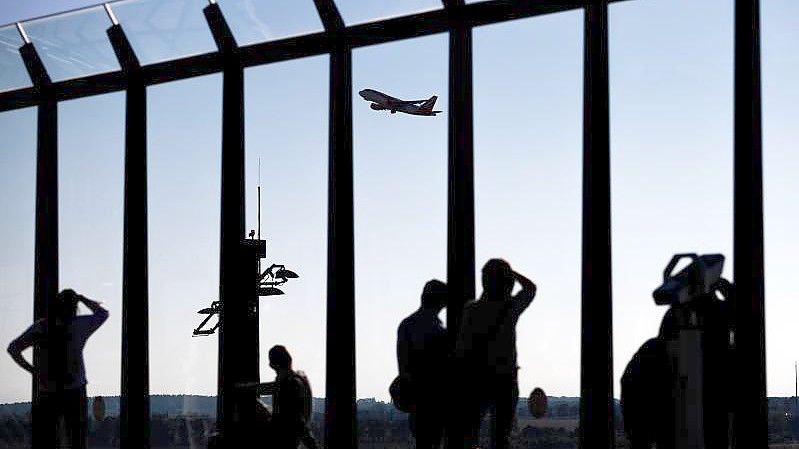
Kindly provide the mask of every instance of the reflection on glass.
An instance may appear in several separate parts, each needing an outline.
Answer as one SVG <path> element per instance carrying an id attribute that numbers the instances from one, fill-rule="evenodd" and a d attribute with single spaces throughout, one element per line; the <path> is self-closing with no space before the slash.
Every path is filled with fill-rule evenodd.
<path id="1" fill-rule="evenodd" d="M 31 86 L 31 82 L 18 49 L 24 44 L 15 26 L 12 25 L 0 28 L 0 92 Z"/>
<path id="2" fill-rule="evenodd" d="M 311 0 L 219 0 L 220 7 L 240 46 L 319 31 L 323 29 L 314 5 Z"/>
<path id="3" fill-rule="evenodd" d="M 107 29 L 111 24 L 103 8 L 98 6 L 78 11 L 40 19 L 24 23 L 24 28 L 38 52 L 52 80 L 57 81 L 119 70 L 115 55 L 106 33 Z"/>
<path id="4" fill-rule="evenodd" d="M 113 3 L 111 5 L 116 16 L 124 29 L 141 63 L 146 64 L 215 51 L 216 47 L 202 11 L 209 3 L 205 0 L 132 0 Z"/>
<path id="5" fill-rule="evenodd" d="M 440 0 L 405 0 L 401 1 L 391 0 L 336 0 L 336 4 L 345 21 L 348 25 L 366 22 L 384 18 L 393 17 L 442 8 L 442 4 Z"/>

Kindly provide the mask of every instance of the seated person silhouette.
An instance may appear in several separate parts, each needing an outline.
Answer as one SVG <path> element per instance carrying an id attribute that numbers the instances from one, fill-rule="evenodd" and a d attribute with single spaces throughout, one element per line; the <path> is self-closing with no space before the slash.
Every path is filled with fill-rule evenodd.
<path id="1" fill-rule="evenodd" d="M 33 409 L 33 419 L 49 425 L 37 432 L 46 442 L 45 446 L 58 448 L 59 433 L 56 425 L 62 416 L 64 420 L 65 432 L 69 437 L 71 448 L 82 449 L 86 447 L 87 418 L 86 383 L 87 385 L 83 355 L 83 350 L 88 338 L 108 319 L 108 311 L 97 302 L 76 293 L 69 288 L 56 295 L 52 323 L 45 319 L 39 319 L 9 345 L 8 352 L 16 363 L 35 377 L 40 394 L 39 406 Z M 48 351 L 50 363 L 47 369 L 31 365 L 22 355 L 22 351 L 34 345 L 41 345 L 42 349 Z M 83 302 L 93 314 L 77 316 L 77 307 L 79 302 Z"/>
<path id="2" fill-rule="evenodd" d="M 501 259 L 491 259 L 484 266 L 482 272 L 483 293 L 480 299 L 470 302 L 464 307 L 461 325 L 455 348 L 455 368 L 463 383 L 460 388 L 460 410 L 462 414 L 456 425 L 463 428 L 452 431 L 463 439 L 464 447 L 470 449 L 477 445 L 480 425 L 487 411 L 492 410 L 491 431 L 491 448 L 509 448 L 509 437 L 512 427 L 519 395 L 517 375 L 516 325 L 520 316 L 532 302 L 536 293 L 536 285 L 524 276 L 512 270 L 508 262 Z M 522 289 L 515 295 L 511 296 L 516 281 Z"/>
<path id="3" fill-rule="evenodd" d="M 309 422 L 312 408 L 312 394 L 309 381 L 303 372 L 293 370 L 291 356 L 285 347 L 281 345 L 276 345 L 270 349 L 268 355 L 270 367 L 276 371 L 276 378 L 274 382 L 265 383 L 259 391 L 263 394 L 271 394 L 273 398 L 273 411 L 269 419 L 270 437 L 276 449 L 296 449 L 301 442 L 307 449 L 316 449 L 318 445 L 311 431 Z"/>
<path id="4" fill-rule="evenodd" d="M 437 280 L 430 280 L 424 287 L 421 297 L 421 307 L 403 320 L 397 329 L 397 355 L 400 379 L 403 384 L 402 394 L 409 396 L 404 399 L 412 403 L 409 420 L 411 432 L 416 440 L 416 448 L 421 449 L 436 448 L 440 446 L 444 431 L 446 412 L 442 398 L 446 389 L 446 376 L 448 353 L 447 333 L 437 315 L 447 305 L 448 291 L 446 284 Z"/>

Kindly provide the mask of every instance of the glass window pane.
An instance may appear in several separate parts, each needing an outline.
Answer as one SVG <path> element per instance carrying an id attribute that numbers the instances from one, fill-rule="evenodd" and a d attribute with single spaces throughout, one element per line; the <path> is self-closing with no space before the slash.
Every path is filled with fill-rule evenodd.
<path id="1" fill-rule="evenodd" d="M 420 12 L 442 8 L 442 4 L 440 0 L 404 0 L 400 1 L 392 0 L 334 0 L 337 6 L 346 23 L 349 25 Z"/>
<path id="2" fill-rule="evenodd" d="M 4 218 L 0 222 L 0 275 L 0 314 L 4 323 L 0 328 L 0 347 L 7 348 L 10 342 L 24 332 L 33 322 L 34 300 L 34 252 L 37 112 L 35 107 L 0 113 L 0 133 L 4 140 L 0 158 L 0 205 Z M 4 354 L 0 359 L 0 403 L 29 402 L 31 398 L 31 375 L 21 368 L 9 357 Z M 20 416 L 17 426 L 20 436 L 9 442 L 23 444 L 22 438 L 28 436 L 23 426 L 24 417 Z M 28 361 L 32 361 L 32 350 L 28 349 L 22 353 Z M 24 415 L 28 410 L 20 410 L 20 415 Z"/>
<path id="3" fill-rule="evenodd" d="M 150 374 L 151 408 L 153 415 L 151 442 L 153 447 L 189 446 L 186 433 L 190 433 L 200 447 L 206 447 L 202 432 L 176 421 L 176 415 L 192 415 L 212 428 L 216 410 L 214 398 L 217 388 L 218 333 L 210 336 L 192 338 L 192 332 L 205 316 L 196 312 L 219 298 L 219 282 L 221 107 L 222 76 L 218 74 L 150 87 L 148 90 L 148 151 L 149 289 Z M 185 429 L 178 442 L 172 440 L 171 431 L 177 425 Z M 217 323 L 214 317 L 208 324 Z"/>
<path id="4" fill-rule="evenodd" d="M 122 302 L 123 210 L 125 104 L 125 93 L 116 93 L 60 103 L 59 111 L 59 289 L 70 288 L 87 297 L 101 302 L 109 312 L 109 318 L 88 340 L 83 352 L 86 366 L 87 396 L 90 402 L 97 396 L 118 396 L 120 391 Z M 104 447 L 98 426 L 89 425 L 89 447 Z M 118 433 L 118 420 L 110 420 L 104 423 L 104 432 Z M 85 306 L 79 306 L 78 315 L 87 315 L 91 313 Z M 92 132 L 87 132 L 87 123 L 92 123 Z M 108 416 L 116 413 L 109 409 Z"/>
<path id="5" fill-rule="evenodd" d="M 398 373 L 397 348 L 397 330 L 402 320 L 420 308 L 421 293 L 426 282 L 432 279 L 446 281 L 447 247 L 447 47 L 447 38 L 444 34 L 358 49 L 353 54 L 353 112 L 355 232 L 356 389 L 359 401 L 359 440 L 362 447 L 410 447 L 412 441 L 407 424 L 407 415 L 396 411 L 390 403 L 388 387 Z M 374 89 L 404 100 L 418 100 L 436 95 L 440 98 L 436 108 L 445 111 L 437 116 L 419 116 L 374 109 L 357 93 L 365 89 Z M 379 421 L 392 420 L 391 426 Z M 446 323 L 446 313 L 439 316 Z"/>
<path id="6" fill-rule="evenodd" d="M 24 44 L 16 28 L 14 25 L 0 28 L 0 91 L 7 91 L 31 86 L 32 85 L 23 61 L 18 50 Z"/>
<path id="7" fill-rule="evenodd" d="M 519 395 L 517 428 L 510 435 L 521 440 L 520 447 L 533 447 L 542 432 L 552 435 L 566 447 L 577 447 L 575 428 L 579 425 L 580 359 L 582 144 L 582 114 L 583 12 L 571 12 L 481 27 L 474 30 L 474 89 L 476 294 L 483 292 L 482 268 L 490 258 L 503 258 L 518 272 L 529 277 L 538 287 L 536 298 L 516 324 Z M 529 412 L 526 399 L 537 386 L 550 397 L 548 419 L 534 419 Z"/>
<path id="8" fill-rule="evenodd" d="M 651 292 L 662 283 L 662 272 L 674 254 L 692 252 L 700 254 L 720 253 L 726 256 L 723 276 L 732 281 L 733 205 L 733 3 L 722 0 L 700 2 L 677 0 L 642 4 L 625 3 L 612 6 L 609 13 L 611 137 L 613 277 L 614 389 L 616 397 L 622 395 L 619 382 L 627 365 L 644 342 L 656 336 L 667 307 L 655 305 Z"/>
<path id="9" fill-rule="evenodd" d="M 328 82 L 328 56 L 321 56 L 301 60 L 247 69 L 245 73 L 246 113 L 246 172 L 247 230 L 258 230 L 257 184 L 261 179 L 261 239 L 266 240 L 267 256 L 261 260 L 262 271 L 273 264 L 282 264 L 300 276 L 279 286 L 285 295 L 261 297 L 259 306 L 260 354 L 260 378 L 262 382 L 275 380 L 275 371 L 268 366 L 268 350 L 276 344 L 283 344 L 292 356 L 294 369 L 304 371 L 311 383 L 313 396 L 322 400 L 314 400 L 312 426 L 316 440 L 322 441 L 322 406 L 325 395 L 325 364 L 327 276 Z"/>
<path id="10" fill-rule="evenodd" d="M 219 0 L 220 7 L 240 46 L 324 30 L 312 0 Z"/>
<path id="11" fill-rule="evenodd" d="M 789 397 L 795 394 L 790 361 L 795 360 L 795 317 L 797 313 L 795 259 L 799 251 L 799 239 L 795 236 L 799 225 L 796 195 L 799 190 L 799 155 L 796 144 L 799 140 L 799 110 L 795 107 L 799 102 L 799 54 L 794 50 L 799 38 L 799 3 L 791 0 L 776 0 L 761 3 L 763 98 L 763 141 L 765 266 L 767 382 L 768 396 Z M 797 410 L 791 410 L 795 417 Z M 778 426 L 775 433 L 783 428 Z"/>
<path id="12" fill-rule="evenodd" d="M 209 4 L 204 0 L 130 0 L 113 3 L 112 8 L 120 23 L 124 28 L 141 64 L 147 64 L 216 51 L 216 47 L 202 9 Z"/>
<path id="13" fill-rule="evenodd" d="M 25 22 L 23 26 L 37 50 L 52 80 L 57 81 L 119 70 L 118 63 L 106 32 L 111 25 L 110 21 L 102 7 L 93 7 L 87 9 Z"/>

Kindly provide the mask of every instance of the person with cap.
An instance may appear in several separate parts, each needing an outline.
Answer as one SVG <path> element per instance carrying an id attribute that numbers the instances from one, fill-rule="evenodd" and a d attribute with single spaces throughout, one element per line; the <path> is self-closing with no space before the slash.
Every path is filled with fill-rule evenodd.
<path id="1" fill-rule="evenodd" d="M 421 307 L 402 321 L 397 329 L 397 356 L 399 368 L 399 378 L 403 386 L 401 394 L 406 396 L 402 402 L 411 403 L 409 421 L 411 432 L 416 440 L 416 447 L 420 449 L 438 448 L 444 433 L 445 421 L 444 398 L 448 357 L 447 332 L 438 316 L 447 303 L 448 291 L 447 285 L 438 280 L 430 280 L 424 287 L 421 297 Z"/>
<path id="2" fill-rule="evenodd" d="M 83 350 L 88 338 L 107 320 L 109 313 L 99 303 L 83 296 L 70 289 L 66 289 L 57 294 L 51 322 L 44 318 L 36 321 L 21 335 L 10 343 L 8 351 L 14 361 L 21 367 L 32 374 L 38 383 L 39 399 L 39 406 L 33 410 L 34 418 L 54 425 L 43 428 L 41 435 L 48 441 L 47 446 L 58 447 L 58 430 L 55 426 L 60 416 L 64 418 L 65 432 L 69 437 L 71 448 L 82 449 L 86 447 L 88 412 L 86 396 L 86 379 Z M 50 360 L 47 368 L 32 365 L 22 355 L 22 351 L 35 345 L 39 345 L 50 354 L 44 361 Z M 91 315 L 77 315 L 77 305 L 81 302 L 92 311 Z"/>
<path id="3" fill-rule="evenodd" d="M 459 435 L 463 439 L 464 447 L 470 449 L 476 445 L 483 416 L 488 410 L 492 410 L 492 448 L 509 449 L 509 437 L 512 427 L 519 395 L 517 374 L 516 325 L 521 315 L 532 302 L 536 294 L 536 285 L 524 276 L 512 270 L 507 261 L 500 259 L 491 259 L 484 266 L 482 272 L 483 293 L 479 300 L 471 301 L 464 306 L 461 325 L 455 345 L 454 361 L 462 386 L 461 404 L 458 409 L 461 413 Z M 517 281 L 521 288 L 517 294 L 511 295 Z"/>

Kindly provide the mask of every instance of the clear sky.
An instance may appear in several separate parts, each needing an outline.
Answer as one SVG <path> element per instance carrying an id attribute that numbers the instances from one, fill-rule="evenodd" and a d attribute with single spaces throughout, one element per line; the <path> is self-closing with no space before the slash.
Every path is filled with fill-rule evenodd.
<path id="1" fill-rule="evenodd" d="M 610 7 L 610 40 L 615 396 L 619 395 L 618 379 L 634 351 L 656 332 L 664 310 L 650 298 L 671 255 L 678 252 L 721 252 L 728 257 L 724 276 L 732 276 L 733 0 L 638 0 Z M 579 396 L 582 72 L 582 11 L 480 27 L 474 33 L 476 240 L 478 268 L 490 257 L 503 257 L 539 285 L 538 297 L 517 325 L 521 394 L 539 385 L 550 395 Z M 417 307 L 423 283 L 446 275 L 447 36 L 439 35 L 356 50 L 353 55 L 357 396 L 387 399 L 387 387 L 396 373 L 396 324 Z M 191 338 L 191 331 L 203 317 L 195 313 L 218 296 L 219 184 L 221 115 L 221 74 L 150 87 L 148 91 L 151 392 L 216 394 L 216 337 Z M 285 297 L 261 301 L 261 349 L 284 343 L 293 354 L 296 367 L 308 372 L 316 396 L 324 396 L 327 168 L 328 56 L 322 56 L 246 70 L 247 229 L 254 229 L 259 156 L 263 189 L 262 235 L 268 240 L 268 262 L 284 263 L 301 276 L 285 286 Z M 112 316 L 85 348 L 90 395 L 118 395 L 120 371 L 124 93 L 116 93 L 62 103 L 59 107 L 60 284 L 104 301 Z M 762 21 L 768 395 L 793 395 L 794 325 L 793 254 L 799 251 L 797 203 L 799 160 L 797 118 L 799 59 L 799 5 L 793 0 L 762 0 Z M 32 322 L 36 110 L 0 113 L 0 243 L 0 347 L 4 347 Z M 138 1 L 114 6 L 144 62 L 213 50 L 213 42 L 203 24 L 202 0 Z M 113 69 L 116 64 L 102 33 L 108 24 L 101 10 L 26 25 L 56 79 Z M 322 29 L 310 1 L 219 0 L 243 43 Z M 417 117 L 372 110 L 356 93 L 371 87 L 405 99 L 439 95 L 439 117 Z M 340 8 L 348 23 L 435 7 L 435 0 L 339 0 Z M 4 2 L 0 24 L 91 4 L 85 0 Z M 0 90 L 26 85 L 14 48 L 19 44 L 14 30 L 0 27 Z M 0 403 L 30 400 L 30 378 L 8 358 L 0 356 Z M 262 380 L 274 375 L 262 359 Z"/>

